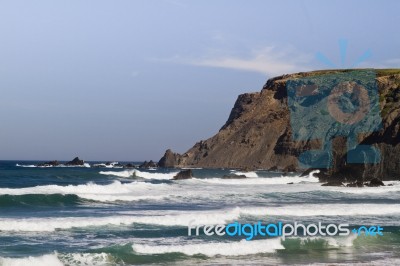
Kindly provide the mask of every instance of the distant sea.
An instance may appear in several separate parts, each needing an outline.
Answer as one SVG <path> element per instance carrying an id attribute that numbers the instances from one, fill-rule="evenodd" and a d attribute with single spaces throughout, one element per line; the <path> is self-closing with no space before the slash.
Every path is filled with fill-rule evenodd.
<path id="1" fill-rule="evenodd" d="M 393 186 L 371 188 L 323 187 L 313 175 L 302 177 L 295 174 L 285 175 L 277 172 L 257 171 L 246 173 L 247 179 L 222 179 L 223 175 L 241 172 L 229 169 L 193 169 L 195 179 L 172 181 L 171 179 L 180 169 L 126 169 L 82 167 L 59 167 L 43 168 L 33 167 L 39 162 L 15 161 L 0 161 L 0 265 L 184 265 L 343 265 L 400 265 L 400 181 L 384 182 Z M 216 236 L 188 236 L 187 226 L 191 220 L 203 224 L 225 224 L 236 221 L 243 223 L 250 222 L 317 223 L 348 223 L 352 227 L 364 225 L 379 225 L 384 228 L 384 236 L 369 236 L 352 234 L 348 236 L 323 236 L 278 238 L 257 236 L 254 240 L 247 241 L 242 237 Z"/>

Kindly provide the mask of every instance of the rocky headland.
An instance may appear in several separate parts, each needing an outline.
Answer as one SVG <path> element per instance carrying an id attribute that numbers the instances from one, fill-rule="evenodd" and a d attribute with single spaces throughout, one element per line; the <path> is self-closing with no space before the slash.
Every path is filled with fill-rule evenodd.
<path id="1" fill-rule="evenodd" d="M 321 143 L 317 140 L 294 141 L 290 120 L 290 114 L 286 84 L 289 81 L 312 76 L 345 73 L 353 70 L 325 70 L 292 74 L 279 76 L 268 80 L 260 92 L 247 93 L 239 95 L 226 122 L 221 128 L 218 133 L 206 140 L 199 141 L 185 153 L 179 154 L 168 149 L 157 164 L 162 167 L 177 167 L 231 168 L 250 169 L 263 169 L 286 172 L 303 172 L 307 173 L 314 169 L 304 169 L 299 165 L 298 158 L 302 152 L 321 148 Z M 400 69 L 375 69 L 375 80 L 379 95 L 379 109 L 382 120 L 382 126 L 378 131 L 364 133 L 357 136 L 360 144 L 371 145 L 380 151 L 381 160 L 377 163 L 355 163 L 349 164 L 346 159 L 348 151 L 345 137 L 338 136 L 332 139 L 332 167 L 325 169 L 320 169 L 319 177 L 322 182 L 344 182 L 360 184 L 376 179 L 383 180 L 400 180 Z"/>

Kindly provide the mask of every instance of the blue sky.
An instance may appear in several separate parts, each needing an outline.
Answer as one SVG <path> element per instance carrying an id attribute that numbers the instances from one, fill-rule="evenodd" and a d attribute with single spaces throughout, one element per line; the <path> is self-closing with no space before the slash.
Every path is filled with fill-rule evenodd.
<path id="1" fill-rule="evenodd" d="M 340 67 L 340 53 L 338 41 L 344 38 L 348 43 L 345 66 L 350 66 L 368 49 L 372 54 L 359 67 L 398 67 L 400 62 L 400 39 L 398 27 L 400 2 L 394 1 L 190 1 L 170 0 L 116 1 L 92 0 L 38 1 L 0 0 L 0 124 L 0 159 L 70 159 L 77 155 L 87 160 L 132 160 L 159 159 L 167 147 L 183 153 L 197 141 L 213 136 L 225 122 L 238 94 L 260 90 L 268 78 L 285 73 L 328 68 L 314 56 L 319 51 Z"/>

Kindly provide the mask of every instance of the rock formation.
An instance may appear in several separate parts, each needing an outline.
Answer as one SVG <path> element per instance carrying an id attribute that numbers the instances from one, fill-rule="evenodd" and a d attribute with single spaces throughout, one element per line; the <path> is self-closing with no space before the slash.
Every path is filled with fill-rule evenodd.
<path id="1" fill-rule="evenodd" d="M 59 161 L 55 160 L 51 161 L 38 164 L 36 165 L 39 167 L 51 167 L 58 166 L 60 165 Z"/>
<path id="2" fill-rule="evenodd" d="M 65 165 L 70 166 L 83 166 L 85 162 L 83 161 L 85 160 L 80 160 L 79 157 L 75 157 L 72 161 L 67 162 Z"/>
<path id="3" fill-rule="evenodd" d="M 289 80 L 320 75 L 343 73 L 351 70 L 328 70 L 284 75 L 268 80 L 260 92 L 240 94 L 236 101 L 227 121 L 216 135 L 206 140 L 199 141 L 195 145 L 182 155 L 168 150 L 160 160 L 159 165 L 165 167 L 191 167 L 267 169 L 282 171 L 305 171 L 298 165 L 298 157 L 302 152 L 318 148 L 322 145 L 318 140 L 294 141 L 291 127 L 286 84 Z M 342 137 L 337 137 L 332 140 L 333 150 L 333 167 L 326 169 L 321 169 L 320 178 L 328 182 L 332 177 L 341 181 L 367 181 L 376 177 L 383 180 L 400 179 L 400 81 L 400 70 L 375 70 L 379 96 L 380 111 L 383 126 L 380 131 L 359 135 L 358 139 L 361 144 L 367 144 L 375 147 L 381 152 L 381 159 L 379 163 L 373 164 L 368 163 L 348 164 L 345 159 L 347 154 L 346 139 Z"/>
<path id="4" fill-rule="evenodd" d="M 174 180 L 178 180 L 189 179 L 193 177 L 193 174 L 191 169 L 187 169 L 189 170 L 183 170 L 181 171 L 173 177 Z"/>
<path id="5" fill-rule="evenodd" d="M 142 164 L 138 167 L 140 168 L 155 168 L 159 166 L 154 162 L 152 160 L 148 161 L 150 162 L 146 161 Z"/>

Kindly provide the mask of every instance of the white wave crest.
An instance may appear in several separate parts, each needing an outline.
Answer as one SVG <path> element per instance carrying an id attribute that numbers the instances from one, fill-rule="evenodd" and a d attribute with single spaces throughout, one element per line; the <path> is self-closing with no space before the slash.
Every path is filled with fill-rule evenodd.
<path id="1" fill-rule="evenodd" d="M 62 266 L 64 265 L 58 258 L 56 254 L 49 254 L 45 255 L 36 257 L 32 256 L 21 258 L 0 258 L 0 265 L 7 266 L 27 266 L 25 265 L 34 266 Z"/>
<path id="2" fill-rule="evenodd" d="M 292 205 L 277 207 L 245 207 L 207 211 L 165 211 L 161 216 L 159 212 L 152 211 L 138 212 L 122 212 L 115 216 L 99 217 L 74 217 L 52 218 L 28 218 L 24 219 L 4 218 L 0 219 L 0 231 L 54 231 L 57 229 L 68 229 L 76 227 L 101 226 L 114 225 L 128 225 L 136 223 L 166 226 L 179 226 L 217 224 L 222 224 L 239 219 L 243 215 L 262 217 L 269 216 L 358 216 L 400 215 L 400 210 L 396 204 L 305 204 L 301 205 Z"/>
<path id="3" fill-rule="evenodd" d="M 302 177 L 298 176 L 289 177 L 291 176 L 269 177 L 257 177 L 253 178 L 233 179 L 212 178 L 202 179 L 195 179 L 204 182 L 216 184 L 220 184 L 241 185 L 281 185 L 291 183 L 296 184 L 294 183 L 309 182 L 315 183 L 319 182 L 319 179 L 311 175 L 312 176 L 306 176 Z"/>
<path id="4" fill-rule="evenodd" d="M 173 179 L 173 177 L 179 172 L 163 173 L 155 173 L 153 172 L 151 173 L 143 171 L 140 171 L 136 169 L 135 170 L 115 171 L 100 171 L 100 174 L 106 175 L 110 175 L 127 178 L 132 177 L 140 177 L 146 179 L 167 180 Z"/>
<path id="5" fill-rule="evenodd" d="M 109 265 L 113 262 L 113 258 L 109 255 L 105 253 L 74 253 L 60 254 L 55 252 L 54 254 L 48 254 L 40 256 L 32 256 L 20 258 L 12 258 L 0 257 L 0 265 L 5 266 L 27 266 L 25 265 L 34 266 L 52 266 L 75 265 L 87 265 L 96 266 Z"/>
<path id="6" fill-rule="evenodd" d="M 20 167 L 31 168 L 38 167 L 35 165 L 24 165 L 16 164 L 16 167 Z"/>
<path id="7" fill-rule="evenodd" d="M 84 163 L 83 165 L 68 165 L 60 164 L 56 166 L 50 165 L 41 166 L 35 165 L 22 165 L 17 163 L 16 166 L 16 167 L 33 168 L 50 168 L 55 167 L 59 168 L 66 167 L 70 168 L 77 167 L 82 167 L 89 168 L 92 166 L 88 163 Z"/>
<path id="8" fill-rule="evenodd" d="M 286 205 L 278 207 L 265 207 L 241 208 L 241 213 L 244 214 L 256 216 L 264 215 L 273 216 L 348 216 L 389 215 L 400 214 L 400 209 L 397 204 L 306 204 L 296 205 Z"/>
<path id="9" fill-rule="evenodd" d="M 252 171 L 248 172 L 244 172 L 233 170 L 231 172 L 237 175 L 245 175 L 246 177 L 250 177 L 254 178 L 258 177 L 258 174 L 256 172 Z"/>
<path id="10" fill-rule="evenodd" d="M 90 200 L 101 201 L 133 201 L 149 199 L 161 199 L 169 195 L 167 194 L 162 195 L 154 193 L 153 194 L 145 193 L 154 190 L 166 190 L 171 185 L 163 184 L 153 184 L 142 182 L 134 182 L 122 184 L 120 181 L 116 181 L 107 185 L 100 185 L 92 183 L 77 185 L 60 186 L 58 185 L 49 185 L 32 187 L 22 188 L 0 188 L 0 195 L 13 195 L 36 194 L 74 194 L 81 198 Z"/>
<path id="11" fill-rule="evenodd" d="M 384 182 L 386 186 L 376 187 L 325 187 L 325 190 L 333 191 L 342 193 L 355 194 L 368 194 L 366 195 L 375 194 L 380 194 L 394 192 L 399 192 L 400 190 L 400 182 L 398 181 L 384 181 Z"/>
<path id="12" fill-rule="evenodd" d="M 115 263 L 113 257 L 108 254 L 104 253 L 68 253 L 66 254 L 58 254 L 58 258 L 66 265 L 84 265 L 97 266 L 114 265 Z"/>
<path id="13" fill-rule="evenodd" d="M 301 244 L 302 245 L 306 245 L 315 241 L 319 241 L 321 240 L 327 243 L 327 245 L 331 246 L 332 247 L 349 247 L 353 246 L 353 243 L 355 239 L 357 239 L 358 235 L 356 234 L 350 234 L 350 235 L 342 237 L 342 236 L 329 237 L 323 236 L 315 236 L 297 237 L 293 237 L 285 238 L 289 241 L 292 239 L 299 239 Z"/>
<path id="14" fill-rule="evenodd" d="M 186 226 L 190 224 L 196 225 L 199 224 L 221 224 L 236 219 L 240 216 L 240 210 L 237 208 L 230 211 L 200 211 L 177 213 L 167 213 L 163 215 L 159 215 L 149 212 L 146 214 L 134 215 L 127 215 L 100 217 L 78 217 L 48 218 L 31 218 L 21 219 L 5 218 L 0 219 L 0 231 L 12 231 L 35 232 L 50 232 L 59 229 L 67 229 L 94 226 L 121 225 L 130 225 L 134 223 L 149 224 L 165 226 Z"/>
<path id="15" fill-rule="evenodd" d="M 134 244 L 132 247 L 135 252 L 143 254 L 149 254 L 178 253 L 183 253 L 191 256 L 197 254 L 202 254 L 210 257 L 218 255 L 229 256 L 239 256 L 262 253 L 272 253 L 280 249 L 284 249 L 279 238 L 274 239 L 248 241 L 244 240 L 237 242 L 223 242 L 201 243 L 197 244 L 175 245 L 154 245 Z"/>

